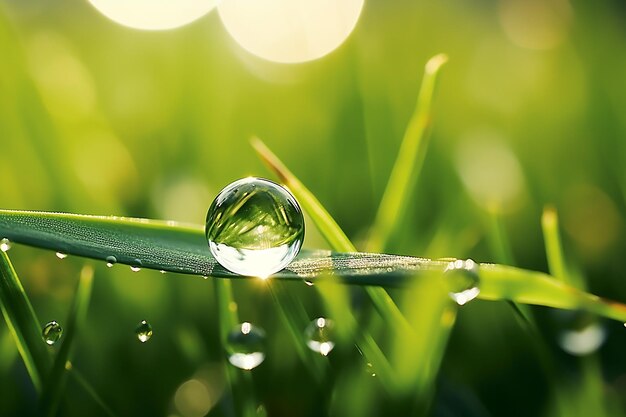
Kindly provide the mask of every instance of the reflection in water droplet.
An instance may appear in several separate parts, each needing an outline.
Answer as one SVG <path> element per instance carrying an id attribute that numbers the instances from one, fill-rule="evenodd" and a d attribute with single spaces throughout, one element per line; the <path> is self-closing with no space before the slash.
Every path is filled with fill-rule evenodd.
<path id="1" fill-rule="evenodd" d="M 369 361 L 366 365 L 365 369 L 367 374 L 373 377 L 376 377 L 376 372 L 373 366 Z"/>
<path id="2" fill-rule="evenodd" d="M 230 184 L 218 194 L 208 211 L 206 222 L 206 235 L 211 252 L 217 261 L 225 268 L 237 274 L 265 278 L 285 268 L 299 252 L 304 236 L 304 219 L 300 208 L 295 198 L 284 188 L 268 180 L 257 178 L 244 178 Z"/>
<path id="3" fill-rule="evenodd" d="M 130 266 L 131 271 L 136 272 L 137 272 L 141 270 L 142 264 L 141 260 L 137 259 L 135 259 L 134 264 Z"/>
<path id="4" fill-rule="evenodd" d="M 303 280 L 306 285 L 309 286 L 314 286 L 314 284 L 311 280 L 305 279 Z"/>
<path id="5" fill-rule="evenodd" d="M 53 345 L 61 338 L 63 331 L 62 327 L 55 321 L 51 321 L 44 326 L 42 332 L 42 336 L 45 342 L 49 345 Z"/>
<path id="6" fill-rule="evenodd" d="M 56 252 L 56 257 L 60 259 L 64 259 L 67 258 L 68 255 L 64 253 L 60 252 Z"/>
<path id="7" fill-rule="evenodd" d="M 324 356 L 326 356 L 333 350 L 335 343 L 333 340 L 333 334 L 334 324 L 332 320 L 320 317 L 312 321 L 307 327 L 305 331 L 305 335 L 307 340 L 307 346 L 312 350 L 319 353 Z"/>
<path id="8" fill-rule="evenodd" d="M 11 249 L 12 245 L 8 238 L 4 238 L 0 240 L 0 251 L 5 252 L 6 252 Z"/>
<path id="9" fill-rule="evenodd" d="M 557 340 L 560 347 L 566 352 L 572 355 L 579 356 L 583 356 L 588 355 L 596 351 L 604 344 L 607 335 L 604 327 L 595 316 L 582 311 L 557 311 L 555 315 L 559 324 L 560 330 Z"/>
<path id="10" fill-rule="evenodd" d="M 165 270 L 161 270 L 159 271 L 161 274 L 165 274 L 167 272 Z"/>
<path id="11" fill-rule="evenodd" d="M 229 334 L 227 338 L 227 344 L 226 348 L 229 355 L 228 359 L 231 364 L 241 369 L 250 370 L 261 364 L 265 358 L 264 348 L 265 340 L 265 331 L 259 327 L 255 326 L 248 322 L 244 322 L 234 328 Z"/>
<path id="12" fill-rule="evenodd" d="M 114 256 L 110 256 L 106 257 L 106 265 L 109 269 L 110 268 L 117 263 L 117 258 Z"/>
<path id="13" fill-rule="evenodd" d="M 146 320 L 142 320 L 136 327 L 135 332 L 139 341 L 143 343 L 147 342 L 152 336 L 153 332 L 152 327 Z"/>
<path id="14" fill-rule="evenodd" d="M 450 291 L 449 296 L 459 305 L 463 305 L 477 297 L 480 291 L 478 287 L 479 283 L 479 269 L 477 264 L 471 259 L 465 260 L 456 260 L 449 263 L 444 272 L 446 282 Z"/>

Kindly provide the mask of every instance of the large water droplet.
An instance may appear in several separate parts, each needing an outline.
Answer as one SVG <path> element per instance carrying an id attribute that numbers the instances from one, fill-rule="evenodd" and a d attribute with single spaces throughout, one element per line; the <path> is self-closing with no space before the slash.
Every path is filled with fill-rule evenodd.
<path id="1" fill-rule="evenodd" d="M 444 274 L 449 290 L 449 295 L 458 305 L 463 305 L 477 297 L 480 292 L 478 287 L 479 283 L 479 269 L 477 264 L 471 259 L 465 260 L 456 260 L 449 263 L 445 270 Z"/>
<path id="2" fill-rule="evenodd" d="M 300 208 L 295 198 L 284 188 L 268 180 L 257 178 L 246 178 L 231 183 L 219 193 L 208 210 L 206 224 L 206 235 L 211 252 L 217 261 L 225 268 L 238 274 L 265 278 L 285 268 L 299 252 L 304 236 L 304 219 Z"/>
<path id="3" fill-rule="evenodd" d="M 68 255 L 64 253 L 60 252 L 56 252 L 56 257 L 59 259 L 64 259 L 68 257 Z"/>
<path id="4" fill-rule="evenodd" d="M 305 331 L 305 335 L 307 340 L 307 346 L 312 350 L 326 357 L 333 349 L 335 345 L 333 334 L 334 324 L 332 320 L 320 317 L 312 321 L 307 327 Z"/>
<path id="5" fill-rule="evenodd" d="M 110 256 L 106 257 L 106 266 L 109 268 L 113 267 L 117 262 L 117 258 L 114 256 Z"/>
<path id="6" fill-rule="evenodd" d="M 152 327 L 146 320 L 142 320 L 136 327 L 135 332 L 139 341 L 143 343 L 147 342 L 152 336 L 153 332 Z"/>
<path id="7" fill-rule="evenodd" d="M 45 342 L 49 345 L 53 345 L 61 338 L 63 331 L 62 327 L 55 321 L 51 321 L 44 326 L 42 332 L 42 336 Z"/>
<path id="8" fill-rule="evenodd" d="M 261 364 L 265 358 L 264 348 L 265 340 L 265 331 L 259 327 L 255 326 L 248 322 L 244 322 L 232 329 L 227 338 L 227 344 L 226 348 L 229 355 L 228 359 L 231 364 L 241 369 L 250 370 Z"/>
<path id="9" fill-rule="evenodd" d="M 0 241 L 0 251 L 5 252 L 6 252 L 11 249 L 12 245 L 8 238 L 2 238 Z"/>

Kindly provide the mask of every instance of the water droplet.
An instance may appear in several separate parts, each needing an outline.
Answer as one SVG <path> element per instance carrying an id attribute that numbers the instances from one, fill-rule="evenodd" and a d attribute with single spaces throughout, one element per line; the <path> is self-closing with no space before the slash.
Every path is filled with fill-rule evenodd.
<path id="1" fill-rule="evenodd" d="M 6 238 L 4 238 L 0 240 L 0 249 L 2 252 L 6 252 L 10 250 L 12 246 L 11 242 Z"/>
<path id="2" fill-rule="evenodd" d="M 135 332 L 139 341 L 143 343 L 147 342 L 152 336 L 153 332 L 152 327 L 146 320 L 142 320 L 135 328 Z"/>
<path id="3" fill-rule="evenodd" d="M 106 257 L 106 266 L 109 268 L 113 267 L 117 262 L 117 258 L 114 256 L 110 256 Z"/>
<path id="4" fill-rule="evenodd" d="M 225 268 L 237 274 L 265 278 L 285 268 L 299 252 L 304 236 L 304 219 L 300 208 L 295 198 L 284 188 L 268 180 L 257 178 L 246 178 L 231 183 L 219 193 L 208 210 L 206 224 L 206 235 L 211 252 L 217 261 Z"/>
<path id="5" fill-rule="evenodd" d="M 373 363 L 367 362 L 365 368 L 365 372 L 372 377 L 376 377 L 376 374 L 377 376 L 374 366 L 371 364 Z"/>
<path id="6" fill-rule="evenodd" d="M 56 252 L 56 257 L 59 259 L 64 259 L 68 257 L 68 255 L 64 253 L 60 252 Z"/>
<path id="7" fill-rule="evenodd" d="M 572 355 L 579 356 L 583 356 L 588 355 L 598 350 L 605 342 L 607 335 L 606 330 L 602 323 L 594 316 L 588 313 L 581 311 L 557 311 L 553 313 L 559 328 L 557 340 L 560 347 L 566 352 Z"/>
<path id="8" fill-rule="evenodd" d="M 137 259 L 135 259 L 134 262 L 134 264 L 130 266 L 131 271 L 135 272 L 139 272 L 141 270 L 142 264 L 141 260 Z"/>
<path id="9" fill-rule="evenodd" d="M 49 345 L 53 345 L 61 338 L 63 331 L 62 327 L 55 321 L 51 321 L 44 326 L 42 332 L 42 336 L 45 342 Z"/>
<path id="10" fill-rule="evenodd" d="M 244 322 L 232 329 L 227 338 L 227 351 L 229 355 L 228 359 L 231 364 L 241 369 L 250 370 L 261 364 L 265 358 L 264 348 L 265 340 L 265 331 L 259 327 L 255 326 L 248 322 Z"/>
<path id="11" fill-rule="evenodd" d="M 449 290 L 450 288 L 449 296 L 459 305 L 463 305 L 477 297 L 480 291 L 478 287 L 479 283 L 479 272 L 478 265 L 471 259 L 465 260 L 456 260 L 449 263 L 445 270 L 444 274 Z"/>
<path id="12" fill-rule="evenodd" d="M 314 286 L 314 284 L 311 280 L 305 279 L 303 280 L 306 285 L 309 286 Z"/>
<path id="13" fill-rule="evenodd" d="M 167 271 L 163 270 L 158 271 L 162 274 L 166 274 L 166 272 Z"/>
<path id="14" fill-rule="evenodd" d="M 208 276 L 202 276 L 203 279 L 206 280 L 208 279 Z"/>
<path id="15" fill-rule="evenodd" d="M 319 353 L 324 356 L 327 356 L 333 349 L 336 343 L 332 340 L 333 336 L 334 323 L 332 320 L 321 317 L 312 321 L 307 327 L 305 331 L 305 335 L 307 339 L 307 346 L 312 350 Z"/>

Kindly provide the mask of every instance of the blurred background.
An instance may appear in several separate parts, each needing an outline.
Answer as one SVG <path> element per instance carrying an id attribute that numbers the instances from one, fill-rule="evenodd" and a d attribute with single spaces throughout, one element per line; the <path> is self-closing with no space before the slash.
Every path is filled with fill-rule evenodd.
<path id="1" fill-rule="evenodd" d="M 547 272 L 540 220 L 542 209 L 548 204 L 558 209 L 569 268 L 587 281 L 589 291 L 626 303 L 624 268 L 626 193 L 626 4 L 618 0 L 583 1 L 541 0 L 347 1 L 336 7 L 314 7 L 304 16 L 277 13 L 271 6 L 281 1 L 249 2 L 234 0 L 192 6 L 180 2 L 188 15 L 148 2 L 125 8 L 113 0 L 73 1 L 1 0 L 0 11 L 0 207 L 5 208 L 158 218 L 202 224 L 213 197 L 229 182 L 250 175 L 272 177 L 249 146 L 251 136 L 258 135 L 316 195 L 359 248 L 363 248 L 415 103 L 426 60 L 441 51 L 449 56 L 436 92 L 430 146 L 407 212 L 386 251 L 428 257 L 468 257 L 481 262 L 503 262 Z M 217 328 L 214 287 L 202 279 L 147 271 L 135 273 L 94 263 L 97 275 L 86 328 L 78 338 L 74 363 L 117 415 L 173 416 L 232 415 Z M 537 307 L 534 311 L 552 353 L 556 377 L 546 378 L 532 345 L 506 304 L 477 301 L 462 309 L 444 358 L 433 416 L 555 416 L 555 382 L 571 406 L 569 415 L 626 415 L 626 332 L 621 323 L 596 322 L 602 335 L 591 349 L 573 354 L 558 344 L 572 320 Z M 268 332 L 267 360 L 251 373 L 263 413 L 279 416 L 346 415 L 330 387 L 317 385 L 306 373 L 263 285 L 236 281 L 234 288 L 241 318 L 258 324 Z M 50 252 L 16 246 L 10 253 L 41 323 L 65 318 L 84 259 L 59 260 Z M 0 325 L 0 416 L 35 415 L 36 396 L 4 321 Z M 106 415 L 76 384 L 69 383 L 62 415 Z M 292 287 L 313 318 L 324 314 L 315 295 L 300 284 Z M 138 343 L 132 330 L 144 318 L 151 322 L 155 334 L 148 344 Z M 328 247 L 309 222 L 305 248 Z M 495 227 L 511 247 L 508 254 L 493 240 Z M 375 406 L 362 414 L 382 412 Z"/>

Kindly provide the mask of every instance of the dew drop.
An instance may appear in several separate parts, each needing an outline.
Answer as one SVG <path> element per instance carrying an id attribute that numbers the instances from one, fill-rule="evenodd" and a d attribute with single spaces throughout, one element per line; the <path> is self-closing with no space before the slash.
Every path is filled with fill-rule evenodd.
<path id="1" fill-rule="evenodd" d="M 219 193 L 208 210 L 205 230 L 210 250 L 218 263 L 230 271 L 241 275 L 265 278 L 285 268 L 299 252 L 304 236 L 304 220 L 302 212 L 296 200 L 291 193 L 281 186 L 268 180 L 257 178 L 245 178 L 229 184 Z"/>
<path id="2" fill-rule="evenodd" d="M 167 271 L 163 270 L 158 271 L 162 274 L 166 274 L 166 272 Z"/>
<path id="3" fill-rule="evenodd" d="M 228 335 L 226 348 L 228 355 L 228 360 L 232 365 L 241 369 L 248 370 L 255 368 L 263 362 L 265 358 L 264 348 L 265 340 L 265 331 L 259 327 L 255 326 L 248 322 L 243 322 L 234 328 Z"/>
<path id="4" fill-rule="evenodd" d="M 135 272 L 139 272 L 141 270 L 142 264 L 142 263 L 139 259 L 135 259 L 134 262 L 134 264 L 130 266 L 131 271 Z"/>
<path id="5" fill-rule="evenodd" d="M 59 259 L 65 259 L 69 256 L 67 254 L 60 252 L 56 252 L 56 257 Z"/>
<path id="6" fill-rule="evenodd" d="M 332 320 L 321 317 L 312 321 L 307 327 L 305 331 L 305 335 L 307 340 L 307 346 L 312 350 L 326 357 L 333 349 L 336 343 L 333 340 L 334 330 L 334 323 Z"/>
<path id="7" fill-rule="evenodd" d="M 42 337 L 46 344 L 50 345 L 54 345 L 61 338 L 63 331 L 62 327 L 55 321 L 51 321 L 44 326 L 42 332 Z"/>
<path id="8" fill-rule="evenodd" d="M 114 256 L 110 256 L 106 257 L 106 266 L 109 268 L 113 267 L 117 262 L 117 258 Z"/>
<path id="9" fill-rule="evenodd" d="M 306 285 L 310 287 L 310 286 L 314 286 L 314 284 L 311 280 L 305 279 L 303 281 L 305 284 Z"/>
<path id="10" fill-rule="evenodd" d="M 559 329 L 557 339 L 559 346 L 566 352 L 575 356 L 585 356 L 597 351 L 605 342 L 607 335 L 604 325 L 594 316 L 588 313 L 581 311 L 559 311 L 554 313 Z"/>
<path id="11" fill-rule="evenodd" d="M 365 366 L 365 372 L 372 377 L 376 377 L 376 371 L 372 363 L 368 362 Z"/>
<path id="12" fill-rule="evenodd" d="M 471 259 L 465 260 L 456 260 L 449 263 L 445 270 L 444 274 L 449 290 L 449 296 L 459 305 L 463 305 L 477 297 L 480 291 L 478 287 L 479 283 L 479 269 L 477 264 Z"/>
<path id="13" fill-rule="evenodd" d="M 11 242 L 6 238 L 4 238 L 0 240 L 0 249 L 2 252 L 6 252 L 10 250 L 12 246 Z"/>
<path id="14" fill-rule="evenodd" d="M 143 343 L 147 342 L 152 336 L 153 332 L 152 327 L 146 320 L 142 320 L 135 328 L 135 332 L 139 341 Z"/>

